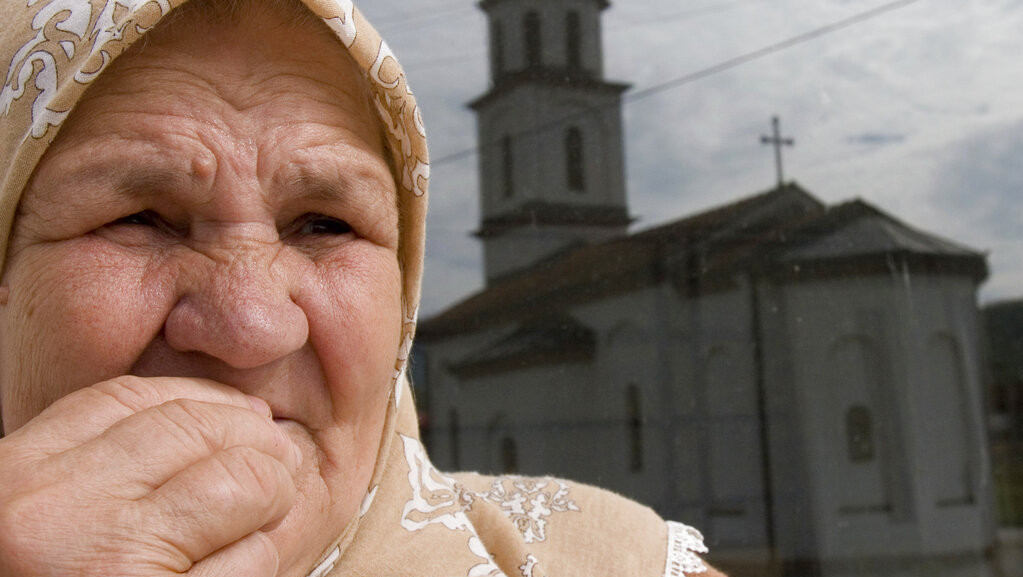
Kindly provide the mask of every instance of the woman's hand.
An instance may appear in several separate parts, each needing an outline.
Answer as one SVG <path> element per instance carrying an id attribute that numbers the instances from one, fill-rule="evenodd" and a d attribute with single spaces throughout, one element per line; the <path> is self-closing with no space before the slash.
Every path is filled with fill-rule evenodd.
<path id="1" fill-rule="evenodd" d="M 195 379 L 121 377 L 83 389 L 64 397 L 0 443 L 0 575 L 21 577 L 39 575 L 155 576 L 184 574 L 198 576 L 228 575 L 273 576 L 277 570 L 277 550 L 261 530 L 274 526 L 291 508 L 297 494 L 293 478 L 302 458 L 292 441 L 271 419 L 269 407 L 262 401 L 215 382 Z"/>

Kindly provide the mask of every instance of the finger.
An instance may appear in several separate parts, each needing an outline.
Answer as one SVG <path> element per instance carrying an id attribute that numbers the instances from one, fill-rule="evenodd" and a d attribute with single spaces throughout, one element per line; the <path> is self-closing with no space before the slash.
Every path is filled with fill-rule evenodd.
<path id="1" fill-rule="evenodd" d="M 263 532 L 255 532 L 229 545 L 194 564 L 186 574 L 190 577 L 222 577 L 229 576 L 262 577 L 275 577 L 279 566 L 279 554 L 270 539 Z"/>
<path id="2" fill-rule="evenodd" d="M 55 454 L 93 439 L 119 421 L 135 413 L 178 399 L 190 399 L 233 406 L 256 411 L 269 416 L 269 408 L 262 400 L 246 395 L 235 389 L 211 380 L 174 377 L 158 377 L 146 378 L 131 376 L 122 376 L 81 389 L 58 400 L 14 434 L 31 441 L 34 449 L 45 454 Z"/>
<path id="3" fill-rule="evenodd" d="M 280 461 L 249 447 L 235 447 L 221 452 L 182 471 L 154 492 L 138 501 L 138 512 L 143 534 L 151 535 L 193 561 L 197 561 L 264 527 L 280 521 L 294 505 L 296 490 L 291 474 Z"/>
<path id="4" fill-rule="evenodd" d="M 297 471 L 301 458 L 301 452 L 279 425 L 249 409 L 185 399 L 177 399 L 132 415 L 118 422 L 93 440 L 64 452 L 59 459 L 53 459 L 39 465 L 48 468 L 53 475 L 73 474 L 99 480 L 105 493 L 124 499 L 134 500 L 145 496 L 183 470 L 221 451 L 239 447 L 249 447 L 280 461 L 292 476 Z"/>

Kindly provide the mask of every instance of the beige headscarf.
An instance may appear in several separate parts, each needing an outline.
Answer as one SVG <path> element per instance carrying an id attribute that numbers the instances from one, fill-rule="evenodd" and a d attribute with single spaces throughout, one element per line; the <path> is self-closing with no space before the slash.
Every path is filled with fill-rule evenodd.
<path id="1" fill-rule="evenodd" d="M 371 88 L 395 161 L 402 235 L 400 260 L 403 272 L 403 333 L 393 375 L 384 434 L 369 490 L 358 515 L 324 552 L 310 577 L 333 575 L 511 577 L 621 575 L 674 577 L 705 570 L 695 552 L 705 552 L 699 533 L 681 524 L 664 522 L 647 508 L 603 491 L 552 478 L 486 477 L 470 474 L 448 476 L 435 470 L 419 440 L 418 424 L 405 372 L 417 315 L 423 259 L 429 166 L 425 133 L 417 103 L 392 52 L 349 0 L 302 0 L 337 36 L 363 70 Z M 0 58 L 9 64 L 0 93 L 0 156 L 3 165 L 0 192 L 0 260 L 4 254 L 20 195 L 42 155 L 85 89 L 114 59 L 184 0 L 4 0 L 1 7 Z"/>

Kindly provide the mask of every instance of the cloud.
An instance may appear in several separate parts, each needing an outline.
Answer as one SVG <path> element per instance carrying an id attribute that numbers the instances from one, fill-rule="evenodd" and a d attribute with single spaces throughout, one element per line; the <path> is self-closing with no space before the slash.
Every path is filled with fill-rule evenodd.
<path id="1" fill-rule="evenodd" d="M 879 146 L 903 142 L 907 136 L 903 134 L 872 132 L 869 132 L 856 135 L 850 136 L 845 140 L 851 144 L 870 146 Z"/>

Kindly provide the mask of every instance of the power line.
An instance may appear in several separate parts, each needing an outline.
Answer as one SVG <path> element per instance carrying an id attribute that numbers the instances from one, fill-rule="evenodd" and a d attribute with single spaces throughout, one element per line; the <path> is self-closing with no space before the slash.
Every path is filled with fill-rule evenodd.
<path id="1" fill-rule="evenodd" d="M 633 20 L 618 24 L 607 32 L 611 34 L 616 34 L 634 27 L 652 25 L 662 25 L 671 22 L 686 21 L 711 14 L 721 13 L 742 6 L 749 6 L 748 2 L 744 0 L 733 1 L 690 8 L 679 11 L 669 12 L 638 20 Z"/>
<path id="2" fill-rule="evenodd" d="M 787 39 L 721 62 L 712 66 L 627 94 L 622 99 L 622 103 L 631 103 L 656 95 L 729 70 L 809 41 L 853 26 L 915 3 L 921 0 L 896 0 Z M 612 105 L 605 104 L 592 106 L 565 116 L 544 126 L 512 134 L 515 138 L 543 133 L 558 128 L 562 123 Z M 434 167 L 458 161 L 478 153 L 483 147 L 496 145 L 497 141 L 487 143 L 445 155 L 430 161 Z"/>
<path id="3" fill-rule="evenodd" d="M 738 0 L 659 14 L 652 17 L 620 23 L 608 31 L 609 34 L 617 35 L 636 27 L 655 25 L 659 26 L 681 20 L 686 20 L 713 13 L 718 13 L 744 5 L 748 5 L 745 0 Z M 457 55 L 436 57 L 418 61 L 403 60 L 406 70 L 417 70 L 434 68 L 438 65 L 458 62 L 475 59 L 487 52 L 480 50 L 469 52 L 463 52 Z M 400 19 L 381 25 L 381 29 L 389 33 L 394 32 L 388 25 L 420 24 L 426 21 L 440 19 L 433 16 L 434 12 L 427 14 L 411 14 L 404 12 L 397 15 Z M 459 12 L 462 8 L 450 7 L 445 11 L 454 12 Z M 458 16 L 469 16 L 469 12 Z M 475 11 L 473 7 L 468 8 Z"/>
<path id="4" fill-rule="evenodd" d="M 390 20 L 386 15 L 373 20 L 374 27 L 383 32 L 387 31 L 392 32 L 411 25 L 438 20 L 449 20 L 453 14 L 466 16 L 477 13 L 475 6 L 462 4 L 442 7 L 415 13 L 407 13 L 393 14 Z"/>
<path id="5" fill-rule="evenodd" d="M 920 0 L 897 0 L 889 3 L 836 22 L 728 60 L 702 70 L 633 92 L 625 96 L 622 100 L 629 102 L 642 99 L 742 65 L 754 60 L 773 54 L 820 37 L 852 26 L 915 3 Z"/>

